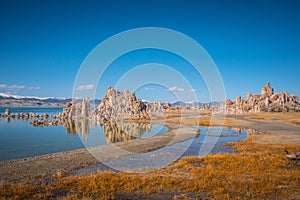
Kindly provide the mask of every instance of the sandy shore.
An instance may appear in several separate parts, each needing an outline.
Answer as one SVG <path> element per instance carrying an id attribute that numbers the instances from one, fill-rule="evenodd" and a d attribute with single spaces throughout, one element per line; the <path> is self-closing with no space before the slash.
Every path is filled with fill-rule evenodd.
<path id="1" fill-rule="evenodd" d="M 101 146 L 88 149 L 82 149 L 58 153 L 22 159 L 0 162 L 0 181 L 5 182 L 15 182 L 21 180 L 29 180 L 66 174 L 89 165 L 99 163 L 99 159 L 103 162 L 107 162 L 113 160 L 140 153 L 145 153 L 176 143 L 190 139 L 196 136 L 197 132 L 193 125 L 179 124 L 168 122 L 163 124 L 169 128 L 169 132 L 161 135 L 159 135 L 145 139 L 122 142 L 115 144 Z M 233 115 L 228 117 L 237 120 L 230 123 L 230 126 L 235 127 L 241 127 L 255 129 L 264 133 L 270 133 L 256 137 L 256 142 L 261 143 L 279 143 L 300 144 L 300 126 L 281 122 L 274 120 L 263 121 L 261 120 L 253 120 L 246 116 L 237 116 Z M 97 159 L 92 155 L 96 155 Z"/>

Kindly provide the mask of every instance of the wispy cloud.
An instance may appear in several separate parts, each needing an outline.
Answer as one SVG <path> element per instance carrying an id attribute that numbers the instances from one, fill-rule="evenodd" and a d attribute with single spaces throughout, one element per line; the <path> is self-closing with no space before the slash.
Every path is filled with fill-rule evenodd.
<path id="1" fill-rule="evenodd" d="M 147 91 L 151 90 L 155 90 L 155 88 L 150 87 L 146 87 L 145 90 L 149 90 Z"/>
<path id="2" fill-rule="evenodd" d="M 187 91 L 190 92 L 192 93 L 197 91 L 195 90 L 197 89 L 191 89 Z"/>
<path id="3" fill-rule="evenodd" d="M 30 90 L 39 90 L 41 88 L 39 87 L 31 87 L 33 86 L 27 88 Z"/>
<path id="4" fill-rule="evenodd" d="M 195 89 L 191 89 L 187 90 L 186 89 L 175 86 L 168 88 L 168 92 L 169 91 L 176 93 L 193 93 L 197 91 Z"/>
<path id="5" fill-rule="evenodd" d="M 178 86 L 174 86 L 167 89 L 170 91 L 175 92 L 181 92 L 185 90 L 182 88 L 176 87 Z"/>
<path id="6" fill-rule="evenodd" d="M 14 93 L 21 91 L 20 90 L 28 89 L 26 90 L 38 90 L 41 88 L 39 87 L 28 86 L 20 85 L 15 85 L 17 84 L 12 85 L 0 84 L 0 92 L 9 93 L 15 92 Z"/>
<path id="7" fill-rule="evenodd" d="M 90 84 L 86 85 L 81 85 L 76 88 L 76 90 L 93 90 L 94 89 L 94 85 L 93 84 Z"/>

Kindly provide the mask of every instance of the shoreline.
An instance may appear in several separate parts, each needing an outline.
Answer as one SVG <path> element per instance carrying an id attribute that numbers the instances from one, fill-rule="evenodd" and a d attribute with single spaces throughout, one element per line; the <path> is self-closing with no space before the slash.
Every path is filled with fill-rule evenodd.
<path id="1" fill-rule="evenodd" d="M 164 125 L 169 128 L 169 131 L 163 134 L 156 135 L 152 137 L 142 139 L 126 141 L 113 144 L 104 145 L 97 147 L 85 148 L 74 150 L 55 153 L 31 157 L 11 160 L 3 161 L 0 162 L 0 182 L 13 182 L 21 180 L 25 180 L 48 177 L 57 174 L 66 174 L 86 166 L 99 163 L 100 158 L 102 162 L 106 162 L 132 155 L 140 153 L 145 153 L 167 146 L 193 138 L 198 134 L 196 129 L 187 125 L 179 125 L 175 123 L 166 122 Z M 175 133 L 180 130 L 180 134 Z M 93 155 L 97 155 L 97 160 Z M 103 152 L 107 152 L 104 155 Z"/>
<path id="2" fill-rule="evenodd" d="M 98 155 L 102 163 L 122 158 L 140 153 L 147 153 L 165 146 L 167 146 L 196 137 L 197 133 L 193 124 L 181 124 L 170 122 L 169 119 L 163 124 L 170 129 L 168 132 L 148 138 L 136 140 L 127 141 L 95 147 L 73 150 L 26 158 L 3 161 L 0 162 L 0 182 L 13 182 L 27 180 L 37 179 L 56 176 L 57 174 L 61 175 L 65 175 L 74 171 L 91 165 L 100 163 L 91 153 Z M 227 115 L 226 118 L 236 119 L 236 121 L 233 120 L 221 126 L 228 127 L 241 127 L 253 129 L 266 134 L 262 134 L 255 136 L 254 142 L 262 144 L 300 144 L 300 126 L 276 121 L 278 120 L 265 121 L 249 119 L 249 116 L 241 115 Z M 180 125 L 180 134 L 176 134 L 176 133 Z M 116 149 L 120 149 L 123 151 L 116 151 Z M 103 154 L 103 152 L 112 152 L 108 153 Z"/>
<path id="3" fill-rule="evenodd" d="M 178 193 L 179 197 L 230 199 L 240 198 L 245 199 L 274 199 L 274 194 L 281 199 L 299 199 L 299 188 L 300 162 L 287 157 L 285 150 L 299 152 L 300 126 L 292 123 L 287 119 L 291 117 L 290 114 L 279 120 L 273 116 L 266 119 L 253 120 L 253 115 L 249 116 L 227 116 L 224 127 L 241 127 L 252 128 L 259 127 L 262 133 L 252 135 L 250 131 L 246 139 L 236 142 L 229 142 L 224 145 L 234 149 L 236 153 L 224 153 L 210 154 L 204 157 L 194 156 L 182 157 L 171 164 L 153 171 L 143 171 L 143 173 L 135 173 L 131 171 L 114 171 L 109 168 L 99 168 L 95 171 L 91 170 L 81 174 L 74 173 L 98 163 L 86 149 L 47 155 L 49 157 L 39 157 L 29 158 L 30 163 L 26 159 L 23 163 L 11 162 L 15 164 L 2 166 L 0 161 L 0 177 L 4 177 L 2 169 L 6 170 L 6 180 L 0 179 L 0 193 L 4 198 L 35 199 L 96 199 L 100 198 L 111 199 L 167 199 L 174 198 Z M 117 147 L 141 151 L 140 147 L 150 150 L 149 141 L 156 146 L 162 139 L 154 137 L 136 141 L 129 145 L 127 142 Z M 204 118 L 193 119 L 187 124 L 182 125 L 191 134 L 191 127 L 200 122 Z M 169 139 L 175 135 L 170 134 L 164 139 Z M 180 123 L 171 123 L 176 128 Z M 161 155 L 162 158 L 169 155 Z M 144 141 L 141 145 L 139 141 Z"/>

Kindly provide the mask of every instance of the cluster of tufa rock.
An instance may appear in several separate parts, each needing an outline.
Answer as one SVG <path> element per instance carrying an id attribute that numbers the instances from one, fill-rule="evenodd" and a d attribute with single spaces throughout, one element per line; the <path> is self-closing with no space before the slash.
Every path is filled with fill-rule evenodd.
<path id="1" fill-rule="evenodd" d="M 12 112 L 8 109 L 6 109 L 4 113 L 0 113 L 0 117 L 9 119 L 13 118 L 11 119 L 42 119 L 40 120 L 49 118 L 49 115 L 46 113 L 42 114 L 30 112 L 31 113 L 26 112 L 16 113 L 10 113 Z"/>
<path id="2" fill-rule="evenodd" d="M 31 119 L 30 124 L 34 126 L 55 126 L 61 124 L 67 126 L 77 120 L 90 120 L 90 119 L 98 121 L 101 123 L 121 121 L 125 119 L 149 119 L 152 117 L 158 117 L 164 114 L 166 110 L 171 109 L 170 103 L 162 103 L 158 101 L 154 103 L 150 102 L 146 104 L 140 99 L 137 99 L 134 92 L 128 92 L 126 89 L 123 93 L 111 87 L 109 87 L 107 92 L 105 96 L 101 101 L 97 108 L 93 110 L 90 109 L 90 101 L 88 98 L 76 101 L 75 99 L 70 102 L 66 104 L 66 106 L 63 111 L 53 116 L 49 116 L 48 114 L 29 113 L 25 112 L 21 113 L 11 113 L 9 109 L 6 109 L 4 113 L 0 113 L 0 117 L 8 119 L 14 118 L 19 119 Z M 76 130 L 70 130 L 70 132 L 74 132 Z"/>
<path id="3" fill-rule="evenodd" d="M 157 117 L 164 114 L 166 110 L 170 108 L 170 104 L 166 103 L 157 102 L 145 104 L 141 99 L 137 99 L 134 92 L 130 92 L 126 90 L 123 92 L 118 91 L 111 87 L 108 87 L 108 90 L 104 97 L 98 106 L 95 110 L 90 110 L 90 104 L 88 98 L 78 102 L 74 100 L 66 104 L 66 108 L 62 112 L 57 114 L 52 118 L 59 119 L 92 119 L 99 120 L 100 122 L 104 122 L 111 121 L 109 122 L 121 121 L 125 119 L 150 119 L 150 117 Z"/>
<path id="4" fill-rule="evenodd" d="M 72 101 L 66 104 L 66 108 L 64 108 L 63 112 L 57 113 L 57 114 L 53 116 L 49 116 L 48 114 L 41 115 L 30 113 L 29 114 L 29 118 L 33 120 L 29 123 L 34 126 L 41 126 L 39 127 L 46 126 L 56 126 L 60 124 L 65 126 L 68 127 L 68 122 L 76 120 L 89 119 L 91 115 L 89 100 L 88 98 L 78 102 L 76 100 L 72 100 Z M 47 120 L 49 119 L 47 118 L 53 118 L 51 119 Z"/>
<path id="5" fill-rule="evenodd" d="M 226 101 L 222 106 L 223 110 L 227 113 L 235 114 L 253 112 L 251 113 L 264 112 L 290 112 L 288 111 L 300 112 L 300 108 L 298 96 L 290 95 L 286 92 L 275 93 L 269 82 L 262 88 L 261 95 L 257 94 L 252 94 L 248 93 L 246 99 L 247 100 L 242 99 L 240 95 L 234 100 L 232 101 L 228 99 Z"/>
<path id="6" fill-rule="evenodd" d="M 120 92 L 111 87 L 109 87 L 107 92 L 99 105 L 96 109 L 95 112 L 95 116 L 98 120 L 105 121 L 117 121 L 121 119 L 130 118 L 148 118 L 148 115 L 146 111 L 146 105 L 140 99 L 136 99 L 135 93 L 133 92 L 128 92 L 126 89 L 124 92 Z"/>
<path id="7" fill-rule="evenodd" d="M 77 102 L 76 100 L 72 100 L 72 101 L 66 104 L 66 108 L 64 108 L 63 112 L 59 113 L 54 116 L 54 118 L 65 119 L 87 119 L 91 116 L 90 107 L 90 102 L 88 98 L 84 99 L 81 100 L 83 101 Z"/>
<path id="8" fill-rule="evenodd" d="M 134 92 L 130 92 L 126 90 L 123 92 L 118 91 L 111 87 L 109 87 L 107 92 L 105 96 L 101 101 L 101 102 L 94 112 L 95 119 L 105 122 L 106 121 L 117 121 L 125 119 L 148 119 L 151 117 L 157 116 L 163 114 L 168 105 L 163 104 L 159 102 L 144 104 L 141 99 L 137 99 Z"/>

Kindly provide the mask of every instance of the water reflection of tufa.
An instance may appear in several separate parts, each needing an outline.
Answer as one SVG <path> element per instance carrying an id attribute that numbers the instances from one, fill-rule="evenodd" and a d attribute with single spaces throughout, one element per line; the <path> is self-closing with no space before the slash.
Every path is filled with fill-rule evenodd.
<path id="1" fill-rule="evenodd" d="M 61 124 L 65 127 L 67 132 L 73 134 L 80 134 L 85 137 L 87 138 L 89 134 L 90 128 L 91 127 L 96 127 L 97 125 L 97 124 L 94 120 L 84 119 L 74 119 L 66 118 L 62 120 Z"/>
<path id="2" fill-rule="evenodd" d="M 141 138 L 142 134 L 146 132 L 146 133 L 150 133 L 152 127 L 150 123 L 104 123 L 100 124 L 96 121 L 95 120 L 83 119 L 67 119 L 69 118 L 62 120 L 61 124 L 65 127 L 67 132 L 73 134 L 81 134 L 84 138 L 88 138 L 90 132 L 90 128 L 95 127 L 99 125 L 103 128 L 104 133 L 107 143 L 113 143 L 135 139 L 137 139 Z"/>
<path id="3" fill-rule="evenodd" d="M 135 139 L 137 139 L 141 138 L 142 134 L 146 132 L 146 133 L 150 133 L 152 127 L 150 123 L 105 123 L 104 125 L 103 123 L 103 128 L 107 143 L 113 143 Z"/>
<path id="4" fill-rule="evenodd" d="M 243 132 L 241 131 L 246 131 L 248 136 L 259 134 L 263 133 L 255 129 L 250 128 L 236 127 L 235 128 L 231 128 L 238 134 L 240 134 Z"/>

